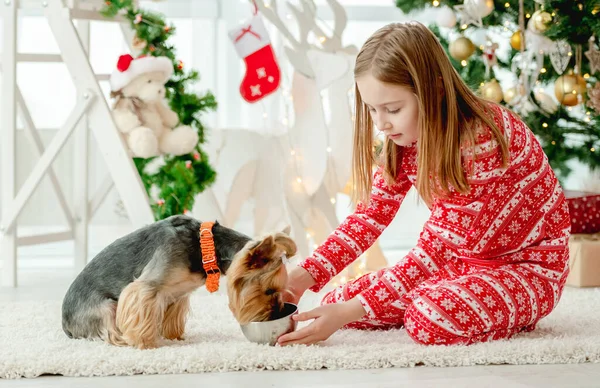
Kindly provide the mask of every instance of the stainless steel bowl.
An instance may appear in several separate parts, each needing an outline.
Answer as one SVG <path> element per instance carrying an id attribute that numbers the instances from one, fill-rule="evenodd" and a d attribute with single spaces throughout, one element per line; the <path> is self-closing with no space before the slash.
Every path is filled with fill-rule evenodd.
<path id="1" fill-rule="evenodd" d="M 291 303 L 285 303 L 281 313 L 281 317 L 273 320 L 261 322 L 251 322 L 240 326 L 244 335 L 249 341 L 261 344 L 266 344 L 273 346 L 277 343 L 277 339 L 282 335 L 296 330 L 297 326 L 297 322 L 292 319 L 292 316 L 297 313 L 298 309 L 296 305 Z"/>

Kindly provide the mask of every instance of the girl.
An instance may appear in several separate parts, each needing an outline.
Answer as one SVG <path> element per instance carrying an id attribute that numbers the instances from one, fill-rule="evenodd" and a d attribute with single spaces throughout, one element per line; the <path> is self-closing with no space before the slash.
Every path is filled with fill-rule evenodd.
<path id="1" fill-rule="evenodd" d="M 568 271 L 568 242 L 570 223 L 567 204 L 561 188 L 540 145 L 528 127 L 512 112 L 474 95 L 457 74 L 434 34 L 422 24 L 411 22 L 383 27 L 367 40 L 356 59 L 356 125 L 354 137 L 353 177 L 356 187 L 355 200 L 360 200 L 355 213 L 347 218 L 313 254 L 290 272 L 288 287 L 296 304 L 307 288 L 317 293 L 333 277 L 369 248 L 395 216 L 409 188 L 414 185 L 431 212 L 416 246 L 394 266 L 363 276 L 328 293 L 319 308 L 296 315 L 298 321 L 315 319 L 309 326 L 279 338 L 280 345 L 312 344 L 326 339 L 340 328 L 371 329 L 405 328 L 411 338 L 420 344 L 466 344 L 508 338 L 519 332 L 533 330 L 537 322 L 552 311 L 560 299 Z M 373 177 L 370 169 L 374 160 L 372 122 L 386 135 L 381 161 Z"/>

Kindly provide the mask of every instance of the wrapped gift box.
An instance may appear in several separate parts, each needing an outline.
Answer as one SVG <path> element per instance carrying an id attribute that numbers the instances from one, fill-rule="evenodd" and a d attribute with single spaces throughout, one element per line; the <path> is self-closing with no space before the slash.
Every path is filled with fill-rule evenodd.
<path id="1" fill-rule="evenodd" d="M 579 234 L 583 233 L 588 234 L 600 232 L 600 193 L 596 193 L 576 191 L 565 191 L 565 195 L 568 203 L 571 220 L 571 234 Z"/>
<path id="2" fill-rule="evenodd" d="M 570 255 L 569 260 L 570 273 L 566 282 L 567 286 L 580 287 L 595 287 L 600 286 L 600 234 L 572 234 L 569 240 Z"/>

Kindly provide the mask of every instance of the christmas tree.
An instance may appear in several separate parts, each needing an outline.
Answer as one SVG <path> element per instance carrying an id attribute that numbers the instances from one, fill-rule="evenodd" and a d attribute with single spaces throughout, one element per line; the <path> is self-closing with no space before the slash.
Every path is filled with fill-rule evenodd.
<path id="1" fill-rule="evenodd" d="M 577 160 L 593 170 L 600 167 L 600 52 L 597 47 L 600 42 L 600 0 L 466 0 L 462 1 L 448 0 L 396 0 L 396 5 L 406 14 L 415 10 L 437 9 L 437 20 L 428 27 L 439 37 L 455 68 L 470 87 L 484 97 L 502 104 L 519 114 L 540 140 L 555 172 L 562 180 L 571 172 L 570 161 Z"/>
<path id="2" fill-rule="evenodd" d="M 192 209 L 196 196 L 212 184 L 216 177 L 216 173 L 210 165 L 206 154 L 202 151 L 201 146 L 205 141 L 205 130 L 200 117 L 205 111 L 216 109 L 217 104 L 214 96 L 209 91 L 202 96 L 189 91 L 187 86 L 199 80 L 198 71 L 185 71 L 183 62 L 177 59 L 175 48 L 168 43 L 168 39 L 176 32 L 174 26 L 167 24 L 163 15 L 138 8 L 133 0 L 111 0 L 106 2 L 101 14 L 110 18 L 120 16 L 128 20 L 135 34 L 132 44 L 133 48 L 140 51 L 140 55 L 165 56 L 172 60 L 174 69 L 173 75 L 166 85 L 166 97 L 172 110 L 177 113 L 182 125 L 188 125 L 197 130 L 199 137 L 199 141 L 194 152 L 183 156 L 164 155 L 159 158 L 134 158 L 135 164 L 145 187 L 151 199 L 156 221 L 177 214 L 183 214 Z"/>

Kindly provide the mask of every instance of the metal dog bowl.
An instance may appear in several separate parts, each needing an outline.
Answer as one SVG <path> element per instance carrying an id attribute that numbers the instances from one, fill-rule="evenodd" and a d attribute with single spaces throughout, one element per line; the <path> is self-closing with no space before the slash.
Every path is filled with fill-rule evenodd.
<path id="1" fill-rule="evenodd" d="M 277 343 L 277 339 L 284 334 L 295 331 L 297 327 L 297 322 L 292 319 L 292 316 L 297 313 L 298 309 L 296 305 L 291 303 L 285 303 L 281 313 L 281 317 L 273 320 L 261 322 L 251 322 L 240 326 L 244 335 L 249 341 L 261 344 L 266 344 L 273 346 Z"/>

